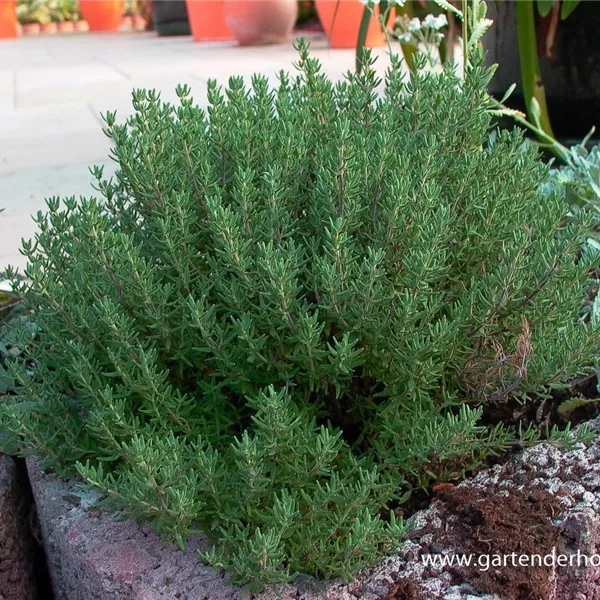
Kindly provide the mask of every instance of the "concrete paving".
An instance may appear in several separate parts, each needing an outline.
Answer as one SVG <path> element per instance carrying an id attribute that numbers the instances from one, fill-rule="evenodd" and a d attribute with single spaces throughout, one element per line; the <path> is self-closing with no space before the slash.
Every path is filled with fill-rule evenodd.
<path id="1" fill-rule="evenodd" d="M 207 79 L 214 78 L 225 84 L 230 75 L 250 75 L 260 71 L 273 80 L 280 69 L 292 70 L 297 56 L 292 43 L 277 46 L 241 48 L 234 42 L 216 42 L 194 43 L 191 37 L 159 38 L 152 32 L 136 33 L 119 32 L 100 34 L 69 34 L 0 40 L 0 207 L 5 209 L 0 215 L 0 271 L 10 264 L 23 269 L 26 260 L 19 253 L 20 239 L 34 237 L 36 226 L 30 216 L 45 208 L 44 198 L 54 196 L 91 195 L 89 165 L 107 163 L 109 142 L 102 132 L 101 113 L 116 109 L 118 118 L 124 119 L 132 112 L 130 101 L 132 88 L 156 88 L 167 100 L 175 100 L 175 86 L 180 83 L 188 83 L 198 104 L 204 104 Z M 354 65 L 354 52 L 350 50 L 332 50 L 323 35 L 307 34 L 315 56 L 322 61 L 324 71 L 333 78 L 341 78 Z M 383 69 L 388 60 L 381 49 L 378 64 Z"/>

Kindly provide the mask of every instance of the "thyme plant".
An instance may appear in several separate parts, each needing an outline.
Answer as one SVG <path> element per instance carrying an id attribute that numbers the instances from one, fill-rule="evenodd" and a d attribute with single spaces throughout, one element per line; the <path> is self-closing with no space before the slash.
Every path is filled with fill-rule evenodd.
<path id="1" fill-rule="evenodd" d="M 569 220 L 563 196 L 539 192 L 549 172 L 519 131 L 499 133 L 491 142 L 489 99 L 485 91 L 490 75 L 475 52 L 463 80 L 449 70 L 441 74 L 413 72 L 405 82 L 395 58 L 382 90 L 368 54 L 362 72 L 333 85 L 301 42 L 298 76 L 280 75 L 279 87 L 270 90 L 266 77 L 254 76 L 250 90 L 235 76 L 224 91 L 210 81 L 206 111 L 195 105 L 186 86 L 178 87 L 179 105 L 164 103 L 154 91 L 133 91 L 134 115 L 123 125 L 107 113 L 106 128 L 119 169 L 111 180 L 95 168 L 100 199 L 51 198 L 34 241 L 24 244 L 30 283 L 19 289 L 39 328 L 27 361 L 14 360 L 11 368 L 20 388 L 0 405 L 0 424 L 25 451 L 41 454 L 61 474 L 79 473 L 119 510 L 148 521 L 183 544 L 190 533 L 202 531 L 215 541 L 205 559 L 225 567 L 236 582 L 254 585 L 286 581 L 298 573 L 347 577 L 397 547 L 405 528 L 391 510 L 413 489 L 456 478 L 516 443 L 530 444 L 546 434 L 554 444 L 569 439 L 563 431 L 542 432 L 480 418 L 488 408 L 545 393 L 595 364 L 599 327 L 580 318 L 589 275 L 598 255 L 581 251 L 581 232 L 590 225 L 584 212 Z"/>

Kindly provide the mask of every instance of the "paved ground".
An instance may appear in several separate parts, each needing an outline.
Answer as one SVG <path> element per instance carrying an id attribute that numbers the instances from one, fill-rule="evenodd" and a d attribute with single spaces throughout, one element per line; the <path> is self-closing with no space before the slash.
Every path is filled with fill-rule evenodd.
<path id="1" fill-rule="evenodd" d="M 249 75 L 259 71 L 274 77 L 281 68 L 290 69 L 297 55 L 291 44 L 270 47 L 240 48 L 232 42 L 194 43 L 190 37 L 158 38 L 152 33 L 122 33 L 76 34 L 19 38 L 15 40 L 0 40 L 0 208 L 6 208 L 0 215 L 0 271 L 9 264 L 24 267 L 24 258 L 18 252 L 21 238 L 31 238 L 36 230 L 31 215 L 44 208 L 44 197 L 92 194 L 88 169 L 91 164 L 103 164 L 107 159 L 109 144 L 102 132 L 101 112 L 114 109 L 122 119 L 131 113 L 130 96 L 133 87 L 150 87 L 160 90 L 164 98 L 175 99 L 174 88 L 179 83 L 188 83 L 198 103 L 203 104 L 207 79 L 216 78 L 224 83 L 232 74 Z M 323 36 L 311 35 L 314 55 L 320 58 L 327 73 L 336 79 L 353 66 L 354 56 L 353 50 L 330 50 Z"/>

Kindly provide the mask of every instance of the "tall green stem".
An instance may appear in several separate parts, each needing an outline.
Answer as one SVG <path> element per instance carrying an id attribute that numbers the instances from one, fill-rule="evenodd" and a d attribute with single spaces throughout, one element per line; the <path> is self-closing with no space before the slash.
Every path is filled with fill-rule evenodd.
<path id="1" fill-rule="evenodd" d="M 360 25 L 356 49 L 355 68 L 358 74 L 361 71 L 363 64 L 365 44 L 371 16 L 371 11 L 369 7 L 365 5 Z"/>
<path id="2" fill-rule="evenodd" d="M 534 15 L 534 3 L 529 0 L 516 1 L 517 26 L 523 93 L 529 118 L 534 123 L 539 120 L 539 126 L 547 136 L 554 138 L 547 107 L 547 102 L 538 59 Z M 535 98 L 539 107 L 539 115 L 534 111 L 532 101 Z"/>
<path id="3" fill-rule="evenodd" d="M 410 71 L 414 71 L 414 56 L 418 50 L 412 45 L 400 42 L 401 47 L 406 64 Z M 414 9 L 412 0 L 408 0 L 402 7 L 396 9 L 398 15 L 405 15 L 410 18 L 414 17 Z"/>
<path id="4" fill-rule="evenodd" d="M 368 6 L 365 6 L 358 34 L 358 39 L 356 42 L 356 70 L 359 74 L 362 67 L 366 41 L 370 23 L 372 18 L 378 18 L 371 14 L 372 9 Z M 379 6 L 379 21 L 386 38 L 390 55 L 392 52 L 392 47 L 390 41 L 390 35 L 387 30 L 387 23 L 390 10 L 395 10 L 397 15 L 402 14 L 406 14 L 412 17 L 414 13 L 412 5 L 412 0 L 408 0 L 403 7 L 390 8 L 387 2 L 381 2 Z M 412 71 L 413 65 L 413 56 L 417 50 L 410 45 L 401 43 L 402 51 L 408 68 Z"/>
<path id="5" fill-rule="evenodd" d="M 462 23 L 463 55 L 463 66 L 465 74 L 469 63 L 469 46 L 468 42 L 469 38 L 468 21 L 469 16 L 468 11 L 468 0 L 462 0 Z"/>

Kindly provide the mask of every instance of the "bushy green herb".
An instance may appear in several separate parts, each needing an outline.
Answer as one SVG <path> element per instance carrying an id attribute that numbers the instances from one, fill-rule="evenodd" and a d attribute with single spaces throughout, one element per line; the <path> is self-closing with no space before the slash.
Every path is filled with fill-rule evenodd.
<path id="1" fill-rule="evenodd" d="M 15 383 L 14 379 L 6 367 L 5 364 L 6 359 L 10 357 L 11 353 L 12 341 L 11 331 L 8 324 L 12 317 L 19 310 L 20 299 L 13 294 L 4 291 L 0 289 L 0 396 L 9 393 L 13 388 Z"/>
<path id="2" fill-rule="evenodd" d="M 232 78 L 225 93 L 211 81 L 206 112 L 195 106 L 186 87 L 179 88 L 180 106 L 163 103 L 154 91 L 134 91 L 135 114 L 122 126 L 111 113 L 105 117 L 119 171 L 108 181 L 95 169 L 103 200 L 50 199 L 48 214 L 39 214 L 37 241 L 24 246 L 30 260 L 26 298 L 40 328 L 31 357 L 35 370 L 16 362 L 12 370 L 20 382 L 19 397 L 1 406 L 1 424 L 63 473 L 77 471 L 127 513 L 148 520 L 183 543 L 188 533 L 202 529 L 216 541 L 207 559 L 228 569 L 237 583 L 285 581 L 297 572 L 346 577 L 396 547 L 404 528 L 388 512 L 409 488 L 456 477 L 512 444 L 535 442 L 539 432 L 479 424 L 484 408 L 549 390 L 592 366 L 598 350 L 598 327 L 580 320 L 593 254 L 580 255 L 581 233 L 589 224 L 584 214 L 569 221 L 563 196 L 539 192 L 549 172 L 518 132 L 502 132 L 489 144 L 490 107 L 485 90 L 490 75 L 477 56 L 463 81 L 448 71 L 441 75 L 414 73 L 403 83 L 397 63 L 390 69 L 382 96 L 375 93 L 380 83 L 371 67 L 334 86 L 302 45 L 297 79 L 282 74 L 276 92 L 258 75 L 248 91 L 240 78 Z M 566 434 L 550 433 L 557 444 Z"/>
<path id="3" fill-rule="evenodd" d="M 15 394 L 16 383 L 15 378 L 11 373 L 8 364 L 12 359 L 19 358 L 24 359 L 24 354 L 36 332 L 36 325 L 31 320 L 20 297 L 12 293 L 0 288 L 0 405 L 4 397 Z M 0 451 L 11 454 L 17 454 L 21 441 L 19 433 L 9 432 L 0 428 Z M 4 284 L 9 282 L 4 279 L 4 273 L 0 271 L 0 281 Z"/>

